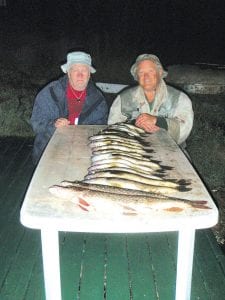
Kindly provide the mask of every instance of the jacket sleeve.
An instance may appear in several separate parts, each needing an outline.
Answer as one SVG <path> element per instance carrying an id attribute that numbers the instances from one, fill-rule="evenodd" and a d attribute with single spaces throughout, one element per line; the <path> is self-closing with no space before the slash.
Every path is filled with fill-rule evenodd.
<path id="1" fill-rule="evenodd" d="M 169 133 L 175 141 L 179 144 L 183 143 L 187 138 L 192 130 L 193 124 L 194 115 L 191 101 L 187 95 L 181 92 L 176 107 L 173 112 L 173 115 L 167 118 L 166 119 L 168 126 L 168 131 Z"/>
<path id="2" fill-rule="evenodd" d="M 125 122 L 127 118 L 127 117 L 122 114 L 121 109 L 121 99 L 120 95 L 118 95 L 113 102 L 109 112 L 108 120 L 108 124 L 114 124 L 120 122 Z"/>
<path id="3" fill-rule="evenodd" d="M 98 125 L 103 125 L 107 124 L 108 114 L 108 105 L 104 96 L 100 93 L 99 94 L 99 99 L 101 99 L 101 101 L 99 105 L 97 106 L 95 114 L 96 115 L 95 124 Z"/>
<path id="4" fill-rule="evenodd" d="M 54 123 L 55 119 L 59 117 L 59 111 L 57 106 L 52 99 L 50 93 L 49 88 L 48 86 L 41 90 L 35 99 L 34 105 L 30 122 L 31 122 L 32 127 L 35 134 L 44 133 L 50 136 L 52 135 L 55 129 Z"/>

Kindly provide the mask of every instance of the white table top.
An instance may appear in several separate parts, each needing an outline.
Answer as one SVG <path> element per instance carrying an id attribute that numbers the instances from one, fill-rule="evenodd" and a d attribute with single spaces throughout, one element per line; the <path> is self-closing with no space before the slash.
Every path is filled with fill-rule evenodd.
<path id="1" fill-rule="evenodd" d="M 154 232 L 178 230 L 188 228 L 192 229 L 207 228 L 214 226 L 218 220 L 218 211 L 207 190 L 187 158 L 176 144 L 169 136 L 165 130 L 161 130 L 154 134 L 149 135 L 148 139 L 152 144 L 155 151 L 153 155 L 155 159 L 162 161 L 164 165 L 168 165 L 175 168 L 168 172 L 167 178 L 187 179 L 191 179 L 191 186 L 192 190 L 187 192 L 178 192 L 170 195 L 191 200 L 208 200 L 208 206 L 212 209 L 190 209 L 180 212 L 152 211 L 145 215 L 128 216 L 111 214 L 112 213 L 87 212 L 82 210 L 73 203 L 67 200 L 55 197 L 50 193 L 48 189 L 51 185 L 58 184 L 64 180 L 82 180 L 87 173 L 87 168 L 91 165 L 90 157 L 91 151 L 88 145 L 88 137 L 96 133 L 105 126 L 83 126 L 73 126 L 57 129 L 49 143 L 37 167 L 27 191 L 21 211 L 21 222 L 24 226 L 37 229 L 55 229 L 59 231 L 92 232 Z"/>

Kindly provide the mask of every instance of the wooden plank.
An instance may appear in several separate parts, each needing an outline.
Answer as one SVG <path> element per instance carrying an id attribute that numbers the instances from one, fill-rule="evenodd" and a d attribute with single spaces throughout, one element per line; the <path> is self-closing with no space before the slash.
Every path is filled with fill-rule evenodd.
<path id="1" fill-rule="evenodd" d="M 82 268 L 80 284 L 80 291 L 76 298 L 83 300 L 92 300 L 103 299 L 104 295 L 104 276 L 105 270 L 104 266 L 105 260 L 105 239 L 104 235 L 92 234 L 88 234 L 86 237 L 86 241 L 82 259 Z"/>
<path id="2" fill-rule="evenodd" d="M 7 277 L 5 279 L 4 285 L 1 290 L 1 299 L 8 300 L 13 300 L 24 299 L 25 294 L 28 283 L 33 270 L 34 263 L 34 259 L 40 249 L 40 245 L 39 241 L 40 237 L 33 231 L 26 229 L 26 231 L 22 238 L 18 248 L 12 257 L 10 267 L 7 273 Z M 23 271 L 26 270 L 26 272 Z"/>
<path id="3" fill-rule="evenodd" d="M 14 168 L 14 164 L 16 160 L 16 158 L 19 158 L 22 153 L 23 155 L 23 151 L 22 150 L 26 141 L 25 139 L 15 139 L 10 143 L 10 147 L 6 146 L 7 150 L 6 150 L 3 152 L 2 153 L 1 161 L 0 176 L 1 179 L 5 177 L 6 173 L 10 168 Z"/>
<path id="4" fill-rule="evenodd" d="M 106 300 L 113 300 L 117 299 L 125 300 L 130 299 L 130 280 L 128 270 L 128 265 L 126 249 L 126 237 L 123 234 L 107 235 L 107 246 L 106 251 L 107 255 L 106 266 Z"/>
<path id="5" fill-rule="evenodd" d="M 131 293 L 132 299 L 136 300 L 141 299 L 157 299 L 157 292 L 155 286 L 153 270 L 151 256 L 149 252 L 148 241 L 145 234 L 136 235 L 127 235 L 127 250 L 128 254 L 129 270 L 131 286 Z"/>
<path id="6" fill-rule="evenodd" d="M 37 255 L 36 257 L 33 257 L 34 263 L 33 268 L 31 272 L 29 281 L 25 292 L 24 297 L 22 300 L 31 300 L 29 299 L 36 300 L 45 300 L 44 280 L 43 273 L 42 260 L 41 249 L 39 248 L 41 250 L 38 250 Z M 39 246 L 41 245 L 40 240 L 39 242 Z M 20 300 L 20 299 L 19 298 L 15 300 Z"/>
<path id="7" fill-rule="evenodd" d="M 126 300 L 153 299 L 157 295 L 157 299 L 169 299 L 166 293 L 171 294 L 174 289 L 172 276 L 175 276 L 175 266 L 177 241 L 176 233 L 140 235 L 108 234 L 107 235 L 70 233 L 60 233 L 60 240 L 62 276 L 62 285 L 63 299 L 68 300 L 72 299 L 83 300 L 91 299 L 96 300 Z M 19 208 L 33 169 L 30 159 L 31 146 L 25 141 L 18 141 L 18 152 L 16 142 L 12 140 L 9 144 L 0 144 L 1 163 L 6 163 L 0 170 L 1 177 L 0 182 L 1 186 L 0 203 L 0 269 L 0 299 L 9 300 L 44 300 L 44 292 L 42 262 L 40 246 L 40 232 L 24 228 L 19 222 Z M 193 270 L 193 280 L 191 300 L 223 299 L 225 292 L 225 258 L 214 237 L 210 230 L 199 230 L 196 235 L 195 252 Z M 84 276 L 80 285 L 80 273 L 81 265 L 84 269 Z M 85 254 L 82 251 L 85 240 Z M 155 291 L 157 282 L 158 295 Z M 11 164 L 10 155 L 12 155 L 13 162 Z M 98 266 L 95 273 L 94 266 Z M 82 291 L 79 293 L 79 284 Z M 155 295 L 151 296 L 154 289 Z M 106 286 L 104 295 L 104 283 Z M 164 282 L 165 278 L 169 282 Z"/>
<path id="8" fill-rule="evenodd" d="M 76 297 L 79 293 L 79 289 L 80 275 L 83 252 L 85 240 L 85 234 L 81 233 L 64 233 L 60 232 L 60 254 L 61 270 L 62 292 L 62 299 L 76 299 Z"/>
<path id="9" fill-rule="evenodd" d="M 225 280 L 224 271 L 218 263 L 213 251 L 209 244 L 207 237 L 202 230 L 197 233 L 196 244 L 196 250 L 195 254 L 196 260 L 196 268 L 198 265 L 201 275 L 206 291 L 209 296 L 209 299 L 223 299 L 224 295 Z"/>
<path id="10" fill-rule="evenodd" d="M 151 256 L 152 260 L 153 271 L 156 289 L 158 295 L 158 299 L 175 299 L 176 277 L 176 269 L 174 259 L 174 252 L 176 252 L 176 249 L 171 249 L 168 244 L 167 234 L 163 233 L 154 233 L 148 235 L 148 242 L 149 252 Z M 173 232 L 169 234 L 174 234 Z"/>

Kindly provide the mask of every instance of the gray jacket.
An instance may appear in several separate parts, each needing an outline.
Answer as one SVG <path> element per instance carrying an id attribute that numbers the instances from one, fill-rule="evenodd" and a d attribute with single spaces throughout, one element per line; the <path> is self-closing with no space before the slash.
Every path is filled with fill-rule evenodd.
<path id="1" fill-rule="evenodd" d="M 110 109 L 108 124 L 126 121 L 128 119 L 136 119 L 139 114 L 144 113 L 148 113 L 156 116 L 165 118 L 167 125 L 169 134 L 178 144 L 182 144 L 186 139 L 190 133 L 193 125 L 193 113 L 191 101 L 187 95 L 180 91 L 172 87 L 166 85 L 163 80 L 162 81 L 157 91 L 152 107 L 150 108 L 148 101 L 146 99 L 143 89 L 139 86 L 130 88 L 122 92 L 114 101 Z"/>
<path id="2" fill-rule="evenodd" d="M 33 162 L 36 164 L 50 139 L 56 129 L 54 124 L 56 119 L 61 118 L 68 118 L 68 109 L 66 92 L 68 81 L 67 74 L 58 80 L 50 83 L 39 92 L 35 100 L 31 118 L 31 123 L 35 136 L 33 151 Z M 108 110 L 107 102 L 102 94 L 90 80 L 87 87 L 87 95 L 79 120 L 78 124 L 92 125 L 95 124 L 107 124 Z"/>

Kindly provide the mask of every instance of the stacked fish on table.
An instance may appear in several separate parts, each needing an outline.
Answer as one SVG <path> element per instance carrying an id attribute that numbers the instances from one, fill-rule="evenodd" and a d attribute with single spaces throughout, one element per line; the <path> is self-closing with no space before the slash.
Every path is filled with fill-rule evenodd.
<path id="1" fill-rule="evenodd" d="M 55 185 L 49 188 L 50 192 L 57 196 L 73 201 L 83 209 L 87 211 L 96 210 L 107 211 L 112 209 L 125 214 L 132 215 L 146 212 L 150 209 L 160 210 L 175 211 L 179 212 L 186 208 L 205 209 L 210 208 L 206 206 L 207 201 L 192 201 L 169 196 L 176 191 L 185 192 L 190 190 L 190 182 L 182 179 L 178 180 L 166 179 L 166 174 L 172 168 L 152 159 L 152 152 L 154 152 L 150 144 L 145 138 L 146 134 L 144 130 L 127 123 L 117 123 L 119 124 L 110 125 L 105 129 L 90 137 L 89 138 L 89 146 L 92 152 L 91 163 L 87 174 L 82 181 L 64 181 L 59 185 Z"/>

